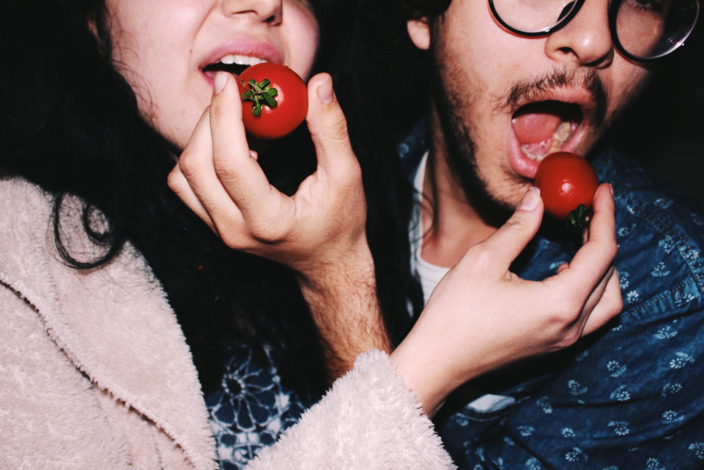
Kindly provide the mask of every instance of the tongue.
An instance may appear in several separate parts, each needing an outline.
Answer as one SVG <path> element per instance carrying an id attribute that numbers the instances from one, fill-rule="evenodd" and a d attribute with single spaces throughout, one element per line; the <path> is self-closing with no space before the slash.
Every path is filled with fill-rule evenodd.
<path id="1" fill-rule="evenodd" d="M 522 114 L 513 118 L 512 122 L 513 130 L 520 144 L 523 145 L 538 143 L 550 138 L 555 132 L 562 121 L 561 117 L 554 114 L 536 112 Z"/>

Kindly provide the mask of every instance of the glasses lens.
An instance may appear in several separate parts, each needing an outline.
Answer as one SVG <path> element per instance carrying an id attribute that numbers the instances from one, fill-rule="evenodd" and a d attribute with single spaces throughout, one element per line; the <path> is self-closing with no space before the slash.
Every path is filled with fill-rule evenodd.
<path id="1" fill-rule="evenodd" d="M 697 0 L 618 0 L 619 4 L 616 15 L 614 32 L 617 40 L 625 52 L 637 58 L 646 59 L 652 59 L 664 56 L 678 48 L 692 32 L 697 19 L 699 6 Z"/>
<path id="2" fill-rule="evenodd" d="M 497 19 L 510 29 L 530 35 L 545 32 L 559 23 L 577 7 L 578 2 L 574 0 L 493 0 L 493 5 Z"/>

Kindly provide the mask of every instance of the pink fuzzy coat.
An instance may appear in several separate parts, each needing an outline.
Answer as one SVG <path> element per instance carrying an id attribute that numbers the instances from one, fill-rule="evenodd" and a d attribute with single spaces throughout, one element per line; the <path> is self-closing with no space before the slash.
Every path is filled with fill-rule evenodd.
<path id="1" fill-rule="evenodd" d="M 33 185 L 21 180 L 0 180 L 0 469 L 31 468 L 104 469 L 138 468 L 143 469 L 216 469 L 216 451 L 195 367 L 181 330 L 161 288 L 140 256 L 129 247 L 106 267 L 83 272 L 67 267 L 60 261 L 53 242 L 50 199 Z M 362 354 L 355 369 L 337 382 L 324 399 L 305 414 L 300 423 L 288 431 L 277 445 L 263 451 L 248 469 L 425 469 L 453 467 L 428 419 L 420 413 L 415 400 L 382 352 Z M 80 229 L 64 233 L 73 253 L 95 253 Z M 80 202 L 74 199 L 67 209 L 64 227 L 79 227 Z"/>

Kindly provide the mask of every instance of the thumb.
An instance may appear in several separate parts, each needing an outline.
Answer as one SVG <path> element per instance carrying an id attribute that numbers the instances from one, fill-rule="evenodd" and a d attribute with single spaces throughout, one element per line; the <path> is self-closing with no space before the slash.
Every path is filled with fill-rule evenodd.
<path id="1" fill-rule="evenodd" d="M 334 168 L 347 174 L 359 166 L 351 147 L 346 119 L 333 90 L 332 78 L 326 72 L 316 75 L 310 79 L 308 87 L 309 101 L 309 108 L 307 118 L 308 126 L 315 148 L 318 159 L 319 168 L 329 174 Z"/>
<path id="2" fill-rule="evenodd" d="M 504 225 L 482 243 L 491 251 L 501 255 L 496 260 L 495 266 L 504 272 L 518 256 L 538 231 L 542 220 L 543 210 L 543 204 L 538 188 L 532 187 L 526 193 L 513 214 Z"/>

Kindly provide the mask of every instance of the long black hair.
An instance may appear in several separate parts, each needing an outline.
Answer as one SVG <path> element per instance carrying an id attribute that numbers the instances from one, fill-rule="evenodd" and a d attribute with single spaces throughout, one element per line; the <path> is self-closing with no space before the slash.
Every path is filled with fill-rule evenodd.
<path id="1" fill-rule="evenodd" d="M 292 271 L 276 263 L 228 249 L 167 187 L 166 180 L 179 152 L 141 118 L 133 90 L 113 66 L 111 43 L 103 0 L 54 0 L 36 2 L 13 2 L 3 12 L 0 79 L 0 172 L 5 176 L 20 176 L 42 187 L 55 198 L 55 230 L 60 233 L 59 209 L 66 195 L 76 194 L 85 201 L 84 216 L 97 209 L 105 215 L 109 228 L 97 234 L 86 223 L 85 230 L 104 251 L 96 260 L 75 259 L 57 235 L 56 242 L 64 262 L 78 269 L 90 269 L 109 263 L 129 242 L 139 250 L 160 282 L 187 338 L 205 392 L 217 386 L 222 376 L 224 357 L 229 346 L 267 342 L 283 351 L 282 377 L 291 387 L 306 392 L 321 393 L 326 383 L 318 336 Z M 273 158 L 263 159 L 272 179 L 288 192 L 315 166 L 314 153 L 304 136 L 293 135 L 300 143 L 287 142 L 290 164 Z M 291 148 L 300 149 L 298 158 L 290 158 Z"/>
<path id="2" fill-rule="evenodd" d="M 367 237 L 375 260 L 379 300 L 384 312 L 387 329 L 394 345 L 401 341 L 424 306 L 419 282 L 410 270 L 409 226 L 411 222 L 414 197 L 414 189 L 404 173 L 397 151 L 397 145 L 407 131 L 424 116 L 427 110 L 427 69 L 424 65 L 427 56 L 414 47 L 406 33 L 405 16 L 399 12 L 401 4 L 394 0 L 352 0 L 343 2 L 330 0 L 335 6 L 335 13 L 328 19 L 320 22 L 324 32 L 339 46 L 332 50 L 321 48 L 322 60 L 333 75 L 336 93 L 347 118 L 351 140 L 363 172 L 365 192 L 368 203 Z"/>
<path id="3" fill-rule="evenodd" d="M 282 265 L 229 249 L 171 192 L 165 182 L 179 152 L 141 117 L 133 90 L 113 66 L 108 19 L 103 0 L 47 0 L 38 2 L 11 2 L 2 14 L 0 84 L 0 172 L 6 176 L 19 176 L 35 183 L 55 197 L 56 243 L 64 262 L 78 269 L 91 269 L 110 262 L 128 242 L 139 250 L 160 282 L 183 329 L 205 392 L 218 386 L 223 374 L 223 361 L 230 346 L 266 341 L 283 351 L 282 378 L 291 387 L 306 392 L 321 393 L 327 384 L 318 335 L 293 273 Z M 352 1 L 316 0 L 315 6 L 321 25 L 321 48 L 316 70 L 329 70 L 334 75 L 338 95 L 348 118 L 353 145 L 362 165 L 369 210 L 367 233 L 375 259 L 379 299 L 392 342 L 399 343 L 411 325 L 407 306 L 421 307 L 416 283 L 408 272 L 407 228 L 410 200 L 387 132 L 395 133 L 402 127 L 387 123 L 379 107 L 393 106 L 413 108 L 403 98 L 412 95 L 404 91 L 364 107 L 355 106 L 376 91 L 373 71 L 364 64 L 382 66 L 370 47 L 375 38 L 368 29 L 385 21 L 378 9 L 359 10 Z M 275 144 L 260 160 L 271 181 L 288 194 L 315 168 L 315 156 L 308 134 L 303 130 Z M 76 259 L 61 243 L 59 209 L 64 198 L 73 193 L 85 201 L 84 215 L 98 208 L 108 221 L 107 230 L 96 234 L 86 222 L 84 229 L 103 250 L 101 257 L 91 260 Z"/>

